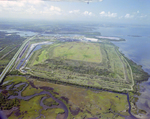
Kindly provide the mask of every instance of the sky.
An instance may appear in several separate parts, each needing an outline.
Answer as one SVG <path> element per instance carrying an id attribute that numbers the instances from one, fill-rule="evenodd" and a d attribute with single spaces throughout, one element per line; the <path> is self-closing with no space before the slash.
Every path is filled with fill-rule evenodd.
<path id="1" fill-rule="evenodd" d="M 0 3 L 0 18 L 5 19 L 12 19 L 10 18 L 17 19 L 27 19 L 52 20 L 56 20 L 81 21 L 106 22 L 125 23 L 129 23 L 146 24 L 150 24 L 150 9 L 149 4 L 150 6 L 150 0 L 79 0 L 67 0 L 53 1 L 55 0 L 51 1 L 45 0 L 47 1 L 39 0 L 23 0 L 13 1 L 1 0 Z"/>

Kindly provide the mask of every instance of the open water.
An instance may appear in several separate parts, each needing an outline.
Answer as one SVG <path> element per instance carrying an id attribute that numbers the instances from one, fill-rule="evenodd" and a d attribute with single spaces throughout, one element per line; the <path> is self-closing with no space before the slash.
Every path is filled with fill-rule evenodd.
<path id="1" fill-rule="evenodd" d="M 129 26 L 125 25 L 127 26 L 120 26 L 122 27 L 116 26 L 106 26 L 108 27 L 101 26 L 97 28 L 97 31 L 101 32 L 101 35 L 104 36 L 109 36 L 122 38 L 126 40 L 126 41 L 113 42 L 114 44 L 118 46 L 120 51 L 127 57 L 132 60 L 139 65 L 142 65 L 143 70 L 150 74 L 150 32 L 150 26 Z M 136 104 L 138 108 L 146 111 L 147 113 L 147 115 L 141 118 L 149 119 L 150 117 L 150 77 L 149 80 L 141 83 L 139 84 L 140 86 L 140 90 L 141 94 L 140 96 L 136 96 L 139 98 Z"/>

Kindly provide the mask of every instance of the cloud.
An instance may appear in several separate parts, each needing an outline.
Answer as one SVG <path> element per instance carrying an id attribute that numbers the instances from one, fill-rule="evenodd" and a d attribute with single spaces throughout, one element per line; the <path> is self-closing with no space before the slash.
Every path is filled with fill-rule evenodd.
<path id="1" fill-rule="evenodd" d="M 84 11 L 83 14 L 87 16 L 91 16 L 92 14 L 92 12 Z"/>
<path id="2" fill-rule="evenodd" d="M 139 11 L 136 12 L 139 13 Z"/>
<path id="3" fill-rule="evenodd" d="M 10 12 L 8 13 L 14 12 L 18 12 L 23 11 L 23 8 L 25 8 L 25 3 L 24 2 L 16 1 L 0 1 L 0 6 L 1 12 Z"/>
<path id="4" fill-rule="evenodd" d="M 14 6 L 19 7 L 21 7 L 25 4 L 23 2 L 13 1 L 0 1 L 0 6 L 5 7 L 10 7 Z"/>
<path id="5" fill-rule="evenodd" d="M 58 7 L 52 6 L 50 7 L 50 11 L 56 11 L 60 12 L 62 10 Z"/>
<path id="6" fill-rule="evenodd" d="M 92 12 L 89 12 L 90 17 L 92 14 Z"/>
<path id="7" fill-rule="evenodd" d="M 127 15 L 126 13 L 125 18 L 133 18 L 135 16 L 128 14 Z"/>
<path id="8" fill-rule="evenodd" d="M 73 10 L 68 12 L 71 14 L 76 14 L 80 12 L 80 10 Z"/>
<path id="9" fill-rule="evenodd" d="M 147 15 L 142 15 L 139 17 L 144 18 L 142 17 L 147 17 Z"/>
<path id="10" fill-rule="evenodd" d="M 24 2 L 29 1 L 27 2 L 38 4 L 45 1 L 56 2 L 63 2 L 65 0 L 15 0 L 18 1 L 26 1 Z M 87 2 L 87 0 L 66 0 L 69 2 Z M 104 0 L 92 0 L 92 2 L 102 2 Z M 14 1 L 12 0 L 0 0 L 3 1 Z"/>
<path id="11" fill-rule="evenodd" d="M 18 1 L 0 1 L 0 12 L 3 12 L 3 14 L 6 13 L 11 13 L 9 14 L 14 13 L 15 15 L 15 16 L 19 13 L 21 13 L 25 15 L 26 13 L 26 15 L 29 14 L 42 14 L 40 15 L 45 14 L 56 15 L 60 15 L 62 10 L 61 9 L 61 8 L 47 4 L 47 2 L 40 0 L 22 0 Z"/>
<path id="12" fill-rule="evenodd" d="M 120 16 L 119 19 L 122 19 L 123 17 L 124 16 Z"/>
<path id="13" fill-rule="evenodd" d="M 21 1 L 30 3 L 31 4 L 35 4 L 35 5 L 39 4 L 43 4 L 45 2 L 42 0 L 21 0 Z"/>
<path id="14" fill-rule="evenodd" d="M 105 12 L 103 11 L 99 13 L 101 14 L 99 15 L 105 15 Z"/>
<path id="15" fill-rule="evenodd" d="M 30 7 L 26 10 L 24 11 L 30 14 L 34 14 L 37 13 L 35 8 L 32 6 Z"/>
<path id="16" fill-rule="evenodd" d="M 23 3 L 27 3 L 27 2 L 31 4 L 39 4 L 44 3 L 44 0 L 1 0 L 2 4 L 6 4 L 15 3 L 20 3 L 18 2 Z"/>
<path id="17" fill-rule="evenodd" d="M 40 5 L 44 4 L 44 1 L 40 0 L 18 0 L 14 1 L 10 0 L 12 1 L 6 1 L 8 0 L 4 1 L 6 0 L 2 1 L 4 0 L 0 1 L 0 6 L 5 8 L 8 7 L 23 7 L 30 4 L 31 5 Z"/>
<path id="18" fill-rule="evenodd" d="M 103 11 L 99 13 L 101 15 L 99 16 L 106 17 L 117 17 L 117 13 L 109 13 L 111 12 L 105 13 L 107 12 Z"/>
<path id="19" fill-rule="evenodd" d="M 22 12 L 29 11 L 28 9 L 33 9 L 33 7 L 38 6 L 36 7 L 42 6 L 44 2 L 40 0 L 22 0 L 18 1 L 0 1 L 0 8 L 2 11 L 13 12 L 19 12 L 24 11 Z"/>
<path id="20" fill-rule="evenodd" d="M 42 9 L 41 10 L 39 13 L 43 15 L 45 14 L 50 15 L 61 15 L 62 10 L 58 7 L 54 6 L 49 6 L 51 7 L 45 7 Z"/>

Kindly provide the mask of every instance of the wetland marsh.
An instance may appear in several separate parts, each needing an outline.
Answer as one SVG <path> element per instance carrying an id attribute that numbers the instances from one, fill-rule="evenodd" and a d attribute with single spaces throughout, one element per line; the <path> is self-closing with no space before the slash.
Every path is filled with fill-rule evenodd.
<path id="1" fill-rule="evenodd" d="M 39 34 L 26 44 L 18 56 L 14 67 L 5 78 L 1 87 L 1 108 L 9 119 L 18 118 L 46 118 L 67 119 L 71 119 L 75 118 L 79 119 L 83 119 L 113 118 L 117 119 L 130 118 L 134 119 L 142 117 L 139 114 L 148 116 L 147 109 L 145 109 L 145 105 L 148 107 L 146 103 L 142 104 L 140 101 L 146 96 L 142 94 L 140 100 L 140 92 L 139 88 L 136 84 L 148 79 L 148 74 L 143 71 L 142 67 L 127 58 L 127 54 L 121 51 L 119 44 L 123 44 L 129 41 L 119 41 L 115 42 L 105 37 L 98 38 L 97 42 L 85 40 L 85 37 L 91 39 L 96 37 L 92 35 L 97 33 L 90 33 L 93 34 L 82 37 L 86 34 L 76 36 L 76 32 L 74 36 L 73 33 L 71 36 L 63 34 L 59 35 L 48 35 L 44 36 Z M 110 35 L 112 39 L 117 37 Z"/>

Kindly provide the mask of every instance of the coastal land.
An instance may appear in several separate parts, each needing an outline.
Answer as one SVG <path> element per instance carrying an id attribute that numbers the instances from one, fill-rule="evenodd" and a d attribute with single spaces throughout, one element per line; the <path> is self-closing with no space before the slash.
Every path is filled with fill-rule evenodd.
<path id="1" fill-rule="evenodd" d="M 66 36 L 67 32 L 63 31 L 63 36 L 45 36 L 39 34 L 31 38 L 24 41 L 19 51 L 16 51 L 17 55 L 12 64 L 11 70 L 9 69 L 4 78 L 0 90 L 1 101 L 0 99 L 1 110 L 9 119 L 18 118 L 42 118 L 71 119 L 75 118 L 80 119 L 92 119 L 107 118 L 122 119 L 127 117 L 131 118 L 132 117 L 136 118 L 137 107 L 135 103 L 137 99 L 134 95 L 140 95 L 139 90 L 136 84 L 148 79 L 149 75 L 143 71 L 142 67 L 136 64 L 121 53 L 118 47 L 114 45 L 111 41 L 121 42 L 123 39 L 102 36 L 97 37 L 100 33 L 81 32 L 78 36 L 77 33 L 72 31 L 70 36 Z M 147 113 L 143 110 L 138 109 L 139 112 L 144 114 Z M 8 46 L 1 48 L 0 52 L 3 52 Z"/>

